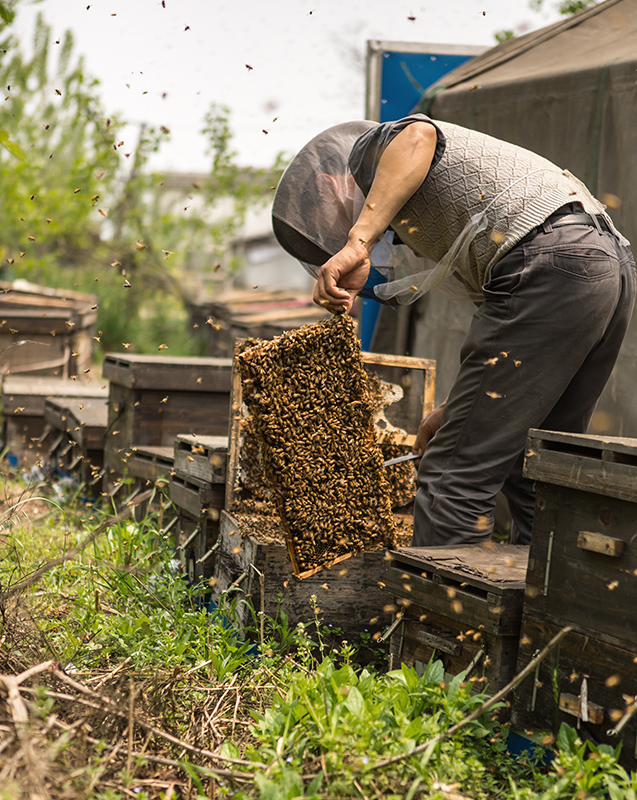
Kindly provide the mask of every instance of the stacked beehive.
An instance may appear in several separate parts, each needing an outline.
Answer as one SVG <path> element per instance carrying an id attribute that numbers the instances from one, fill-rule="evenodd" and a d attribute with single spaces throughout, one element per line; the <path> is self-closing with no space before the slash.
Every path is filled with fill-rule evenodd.
<path id="1" fill-rule="evenodd" d="M 523 614 L 518 669 L 522 668 L 566 624 L 573 629 L 554 651 L 518 689 L 514 714 L 520 725 L 555 729 L 562 720 L 578 727 L 580 734 L 614 746 L 622 741 L 622 760 L 633 769 L 637 762 L 637 680 L 637 613 L 637 440 L 531 430 L 526 451 L 526 475 L 537 483 L 537 497 Z"/>

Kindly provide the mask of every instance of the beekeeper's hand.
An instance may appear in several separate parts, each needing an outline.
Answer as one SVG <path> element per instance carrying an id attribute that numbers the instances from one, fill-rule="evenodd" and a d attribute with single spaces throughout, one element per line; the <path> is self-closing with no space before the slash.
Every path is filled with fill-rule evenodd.
<path id="1" fill-rule="evenodd" d="M 333 313 L 348 312 L 351 308 L 355 298 L 366 283 L 371 266 L 368 249 L 363 242 L 354 240 L 350 242 L 340 251 L 326 262 L 321 269 L 314 291 L 314 302 L 323 306 Z"/>
<path id="2" fill-rule="evenodd" d="M 431 123 L 420 121 L 414 121 L 396 135 L 383 152 L 379 160 L 371 187 L 359 216 L 349 233 L 347 244 L 322 266 L 314 294 L 314 300 L 334 312 L 349 311 L 355 297 L 365 285 L 371 265 L 369 256 L 373 246 L 383 235 L 400 210 L 425 180 L 434 156 L 437 143 L 437 132 Z"/>
<path id="3" fill-rule="evenodd" d="M 427 415 L 420 424 L 412 450 L 412 452 L 421 456 L 424 454 L 429 443 L 441 426 L 443 411 L 447 401 L 446 400 Z"/>

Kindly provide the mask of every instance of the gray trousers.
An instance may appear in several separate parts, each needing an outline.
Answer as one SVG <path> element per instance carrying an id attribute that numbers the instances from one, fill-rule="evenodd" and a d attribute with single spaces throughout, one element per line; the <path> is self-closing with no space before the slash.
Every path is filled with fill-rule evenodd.
<path id="1" fill-rule="evenodd" d="M 524 448 L 529 427 L 569 432 L 585 432 L 595 406 L 614 365 L 630 319 L 635 297 L 635 264 L 629 248 L 621 245 L 616 236 L 589 225 L 580 224 L 552 227 L 549 220 L 531 240 L 514 248 L 492 268 L 484 290 L 485 300 L 475 314 L 461 352 L 461 365 L 443 414 L 441 426 L 429 444 L 419 467 L 412 546 L 434 546 L 476 543 L 490 537 L 496 495 L 501 489 L 507 498 L 513 520 L 512 541 L 525 544 L 530 541 L 535 499 L 534 484 L 522 475 Z"/>

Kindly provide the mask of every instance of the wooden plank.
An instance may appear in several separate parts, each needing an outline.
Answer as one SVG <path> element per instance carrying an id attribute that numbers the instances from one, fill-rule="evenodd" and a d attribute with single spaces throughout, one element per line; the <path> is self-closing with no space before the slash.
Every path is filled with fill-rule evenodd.
<path id="1" fill-rule="evenodd" d="M 0 333 L 15 331 L 17 336 L 61 336 L 65 338 L 71 338 L 75 336 L 78 328 L 85 328 L 94 326 L 97 318 L 96 312 L 90 311 L 86 313 L 78 314 L 71 310 L 59 309 L 51 309 L 44 313 L 40 310 L 18 309 L 0 309 Z"/>
<path id="2" fill-rule="evenodd" d="M 228 438 L 224 436 L 193 436 L 185 434 L 180 434 L 175 438 L 174 453 L 174 467 L 176 471 L 212 483 L 226 484 L 226 467 L 228 444 Z"/>
<path id="3" fill-rule="evenodd" d="M 44 415 L 45 400 L 49 397 L 108 397 L 109 388 L 107 381 L 85 381 L 51 377 L 27 377 L 5 376 L 2 382 L 2 401 L 4 412 L 12 413 L 18 408 L 23 408 L 23 413 L 29 415 Z"/>
<path id="4" fill-rule="evenodd" d="M 240 481 L 240 467 L 242 423 L 244 416 L 242 397 L 241 376 L 237 361 L 237 355 L 243 348 L 246 341 L 238 339 L 235 343 L 231 381 L 230 411 L 229 415 L 227 477 L 226 486 L 225 506 L 230 512 L 238 506 L 238 493 Z"/>
<path id="5" fill-rule="evenodd" d="M 219 512 L 223 507 L 224 495 L 223 486 L 207 484 L 174 472 L 170 475 L 169 497 L 176 507 L 196 519 L 205 516 L 218 519 Z"/>
<path id="6" fill-rule="evenodd" d="M 105 355 L 102 368 L 104 377 L 125 387 L 160 391 L 165 393 L 173 391 L 205 393 L 211 392 L 228 393 L 230 386 L 232 364 L 229 358 L 197 358 L 131 355 L 110 353 Z"/>
<path id="7" fill-rule="evenodd" d="M 403 609 L 402 619 L 390 637 L 390 661 L 392 668 L 397 668 L 400 662 L 421 671 L 432 657 L 442 661 L 447 674 L 452 675 L 468 670 L 474 679 L 481 678 L 480 688 L 496 691 L 506 685 L 515 674 L 518 645 L 518 633 L 511 635 L 497 635 L 487 630 L 468 626 L 465 620 L 453 619 L 413 604 Z"/>
<path id="8" fill-rule="evenodd" d="M 380 629 L 390 616 L 383 609 L 387 602 L 387 596 L 378 584 L 383 555 L 382 550 L 368 551 L 353 556 L 343 563 L 302 580 L 294 578 L 285 545 L 281 542 L 262 542 L 246 531 L 251 529 L 247 522 L 248 516 L 221 511 L 221 517 L 219 554 L 215 564 L 216 592 L 220 592 L 247 571 L 247 576 L 241 584 L 241 596 L 249 595 L 256 610 L 260 610 L 261 600 L 260 572 L 264 577 L 263 592 L 264 612 L 275 619 L 282 610 L 287 614 L 289 626 L 315 619 L 312 597 L 316 595 L 321 625 L 339 630 L 337 641 L 344 637 L 351 641 L 357 641 L 362 630 L 372 633 Z M 240 615 L 239 624 L 246 624 L 248 617 L 242 603 L 238 605 Z"/>
<path id="9" fill-rule="evenodd" d="M 104 398 L 84 398 L 81 403 L 73 402 L 69 404 L 68 432 L 83 448 L 91 450 L 103 450 L 105 443 L 105 438 L 108 416 L 108 400 Z"/>
<path id="10" fill-rule="evenodd" d="M 560 708 L 559 696 L 574 695 L 580 710 L 585 702 L 590 707 L 603 710 L 602 720 L 598 711 L 585 722 L 580 719 L 579 726 L 580 736 L 591 736 L 595 741 L 610 744 L 613 748 L 622 743 L 620 762 L 628 769 L 636 768 L 635 748 L 637 737 L 637 716 L 623 720 L 632 703 L 635 693 L 635 659 L 637 655 L 637 644 L 628 648 L 615 646 L 597 637 L 573 631 L 564 637 L 557 648 L 540 664 L 538 669 L 518 686 L 513 695 L 513 723 L 521 727 L 552 730 L 556 735 L 562 722 L 573 726 L 574 720 L 568 709 Z M 561 626 L 524 613 L 522 624 L 517 668 L 520 672 L 538 651 L 559 631 Z M 623 721 L 617 733 L 609 733 Z"/>
<path id="11" fill-rule="evenodd" d="M 125 457 L 126 473 L 131 476 L 147 481 L 154 482 L 164 479 L 168 479 L 173 468 L 173 449 L 169 447 L 148 447 L 139 446 L 131 448 Z"/>
<path id="12" fill-rule="evenodd" d="M 606 496 L 637 502 L 637 440 L 617 437 L 594 437 L 581 434 L 563 434 L 532 430 L 527 441 L 525 456 L 525 475 L 530 479 L 583 490 Z"/>
<path id="13" fill-rule="evenodd" d="M 583 704 L 581 696 L 576 696 L 562 691 L 559 696 L 558 706 L 559 710 L 587 722 L 597 725 L 602 724 L 604 717 L 604 708 L 594 703 L 590 702 Z"/>
<path id="14" fill-rule="evenodd" d="M 614 557 L 618 557 L 622 554 L 625 543 L 623 540 L 611 537 L 595 532 L 580 531 L 577 540 L 577 546 L 581 549 L 605 554 Z"/>
<path id="15" fill-rule="evenodd" d="M 497 544 L 489 542 L 485 544 L 473 545 L 458 545 L 445 547 L 423 548 L 399 547 L 389 553 L 397 569 L 409 566 L 424 570 L 434 571 L 441 576 L 457 582 L 465 582 L 472 586 L 501 595 L 507 588 L 517 591 L 524 588 L 529 556 L 529 547 L 524 545 Z"/>
<path id="16" fill-rule="evenodd" d="M 523 601 L 523 587 L 507 596 L 493 594 L 485 587 L 477 594 L 475 587 L 469 586 L 457 579 L 453 584 L 437 582 L 434 575 L 425 573 L 417 574 L 403 571 L 403 569 L 385 564 L 381 573 L 381 578 L 387 591 L 391 592 L 398 602 L 415 603 L 428 612 L 434 612 L 444 617 L 457 620 L 467 627 L 480 627 L 487 631 L 501 635 L 514 633 L 519 630 Z"/>
<path id="17" fill-rule="evenodd" d="M 111 449 L 129 448 L 133 445 L 174 446 L 175 438 L 180 434 L 203 435 L 226 435 L 228 426 L 229 394 L 221 392 L 209 392 L 205 393 L 186 391 L 165 391 L 134 389 L 112 382 L 110 387 L 107 444 Z"/>
<path id="18" fill-rule="evenodd" d="M 570 624 L 578 632 L 595 636 L 612 644 L 630 646 L 637 641 L 637 616 L 634 612 L 637 593 L 637 549 L 635 534 L 636 505 L 614 498 L 541 482 L 537 488 L 536 509 L 529 558 L 524 612 L 560 625 Z M 624 542 L 622 553 L 617 557 L 579 548 L 578 543 L 580 531 L 592 531 Z"/>

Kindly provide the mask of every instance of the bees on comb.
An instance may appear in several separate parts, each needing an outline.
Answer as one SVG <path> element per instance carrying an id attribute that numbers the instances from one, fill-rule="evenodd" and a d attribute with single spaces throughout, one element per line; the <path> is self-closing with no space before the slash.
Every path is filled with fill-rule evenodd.
<path id="1" fill-rule="evenodd" d="M 337 315 L 327 320 L 285 333 L 271 341 L 250 341 L 238 358 L 244 402 L 252 416 L 252 429 L 260 444 L 263 470 L 284 529 L 295 572 L 299 573 L 329 564 L 341 557 L 378 544 L 391 546 L 393 539 L 393 519 L 381 452 L 377 444 L 373 423 L 373 405 L 361 359 L 360 344 L 355 334 L 353 320 L 347 315 Z"/>

